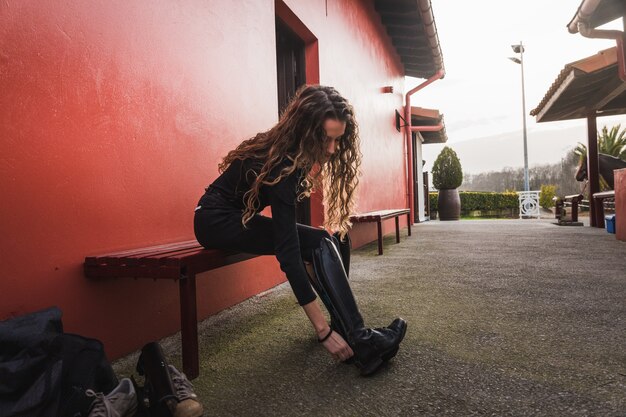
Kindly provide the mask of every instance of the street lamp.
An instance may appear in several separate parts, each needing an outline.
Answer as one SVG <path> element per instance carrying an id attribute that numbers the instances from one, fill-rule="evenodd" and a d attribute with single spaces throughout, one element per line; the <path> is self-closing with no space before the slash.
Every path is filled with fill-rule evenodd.
<path id="1" fill-rule="evenodd" d="M 523 58 L 524 48 L 521 41 L 516 45 L 511 45 L 513 51 L 517 54 L 519 54 L 520 58 L 514 57 L 509 57 L 510 60 L 516 63 L 521 65 L 521 74 L 522 96 L 523 125 L 523 133 L 524 155 L 524 183 L 525 191 L 528 192 L 529 190 L 528 158 L 527 147 L 527 136 L 526 121 L 525 98 L 524 75 L 524 67 Z"/>

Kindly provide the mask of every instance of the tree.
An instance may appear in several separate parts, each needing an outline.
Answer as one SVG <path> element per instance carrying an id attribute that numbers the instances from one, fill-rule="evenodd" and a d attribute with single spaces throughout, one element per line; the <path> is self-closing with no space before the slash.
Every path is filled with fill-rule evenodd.
<path id="1" fill-rule="evenodd" d="M 531 189 L 540 189 L 542 184 L 551 184 L 556 186 L 556 194 L 562 196 L 580 193 L 581 184 L 575 180 L 575 173 L 578 165 L 579 157 L 572 148 L 558 163 L 533 166 L 529 170 L 529 176 Z M 524 173 L 523 168 L 514 168 L 508 167 L 498 171 L 487 172 L 476 174 L 465 174 L 463 183 L 460 189 L 464 191 L 490 191 L 494 192 L 515 191 L 520 191 L 524 189 Z"/>
<path id="2" fill-rule="evenodd" d="M 548 185 L 544 184 L 545 185 L 541 185 L 540 194 L 540 206 L 546 209 L 549 209 L 554 206 L 553 198 L 556 194 L 556 186 L 552 185 Z"/>
<path id="3" fill-rule="evenodd" d="M 610 132 L 605 125 L 599 133 L 598 131 L 598 152 L 617 157 L 626 161 L 626 128 L 620 131 L 621 124 L 617 125 L 612 127 Z M 581 160 L 587 158 L 587 146 L 579 142 L 575 149 L 575 152 Z"/>
<path id="4" fill-rule="evenodd" d="M 599 133 L 598 131 L 598 152 L 601 153 L 617 157 L 623 160 L 626 160 L 626 129 L 620 130 L 621 124 L 612 127 L 610 132 L 605 125 Z M 579 162 L 587 159 L 587 147 L 583 144 L 579 142 L 574 152 L 579 156 Z M 603 190 L 611 189 L 605 180 L 601 175 L 600 180 L 600 189 Z"/>
<path id="5" fill-rule="evenodd" d="M 456 152 L 446 145 L 440 153 L 433 164 L 432 173 L 434 187 L 439 190 L 446 189 L 456 189 L 463 183 L 463 176 L 461 164 Z"/>

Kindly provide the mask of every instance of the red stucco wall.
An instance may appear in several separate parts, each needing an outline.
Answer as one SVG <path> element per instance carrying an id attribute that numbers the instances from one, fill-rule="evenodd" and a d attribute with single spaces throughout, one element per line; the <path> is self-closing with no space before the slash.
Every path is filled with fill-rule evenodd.
<path id="1" fill-rule="evenodd" d="M 320 47 L 320 83 L 334 86 L 353 103 L 360 127 L 363 158 L 362 175 L 360 186 L 358 210 L 362 212 L 387 208 L 407 208 L 404 136 L 395 129 L 395 109 L 400 110 L 403 104 L 404 79 L 403 68 L 383 25 L 374 9 L 372 1 L 358 2 L 347 0 L 327 2 L 327 14 L 323 3 L 307 1 L 290 0 L 285 3 L 298 15 L 311 31 L 318 36 Z M 351 234 L 354 247 L 358 247 L 376 238 L 376 226 L 372 224 L 361 224 L 356 226 Z M 394 220 L 384 223 L 384 233 L 392 233 L 395 229 Z M 388 85 L 394 86 L 394 94 L 381 94 L 381 88 Z M 406 226 L 406 218 L 401 218 L 402 225 Z"/>
<path id="2" fill-rule="evenodd" d="M 193 209 L 205 186 L 216 177 L 218 159 L 243 139 L 271 126 L 277 119 L 274 16 L 273 0 L 172 2 L 168 0 L 104 1 L 49 3 L 34 0 L 8 0 L 0 4 L 0 220 L 3 237 L 1 241 L 0 319 L 57 304 L 64 312 L 65 330 L 102 339 L 111 358 L 136 349 L 146 342 L 178 331 L 178 285 L 173 282 L 132 281 L 90 282 L 82 276 L 82 261 L 86 255 L 193 238 Z M 380 94 L 383 85 L 393 85 L 396 92 L 403 92 L 402 69 L 370 2 L 329 1 L 327 16 L 324 2 L 294 0 L 286 3 L 319 40 L 319 82 L 336 86 L 354 104 L 361 127 L 364 158 L 360 210 L 406 206 L 402 135 L 394 127 L 394 110 L 401 108 L 402 94 Z M 198 280 L 198 316 L 205 317 L 285 280 L 273 257 L 264 257 L 202 275 Z M 356 246 L 376 238 L 374 229 L 358 228 L 353 235 Z"/>

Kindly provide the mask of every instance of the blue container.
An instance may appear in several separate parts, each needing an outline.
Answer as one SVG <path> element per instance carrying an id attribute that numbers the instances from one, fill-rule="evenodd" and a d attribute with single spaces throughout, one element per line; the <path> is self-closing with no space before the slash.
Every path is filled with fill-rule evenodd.
<path id="1" fill-rule="evenodd" d="M 615 215 L 613 214 L 614 215 L 609 215 L 605 216 L 606 229 L 608 233 L 616 234 L 615 233 Z"/>

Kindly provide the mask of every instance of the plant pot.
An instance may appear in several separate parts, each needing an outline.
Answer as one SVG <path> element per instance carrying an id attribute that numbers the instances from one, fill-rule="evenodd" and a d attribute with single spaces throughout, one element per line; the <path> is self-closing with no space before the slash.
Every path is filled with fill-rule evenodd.
<path id="1" fill-rule="evenodd" d="M 460 197 L 457 189 L 443 189 L 439 190 L 438 201 L 438 206 L 439 218 L 441 221 L 452 220 L 460 220 L 461 206 Z"/>

